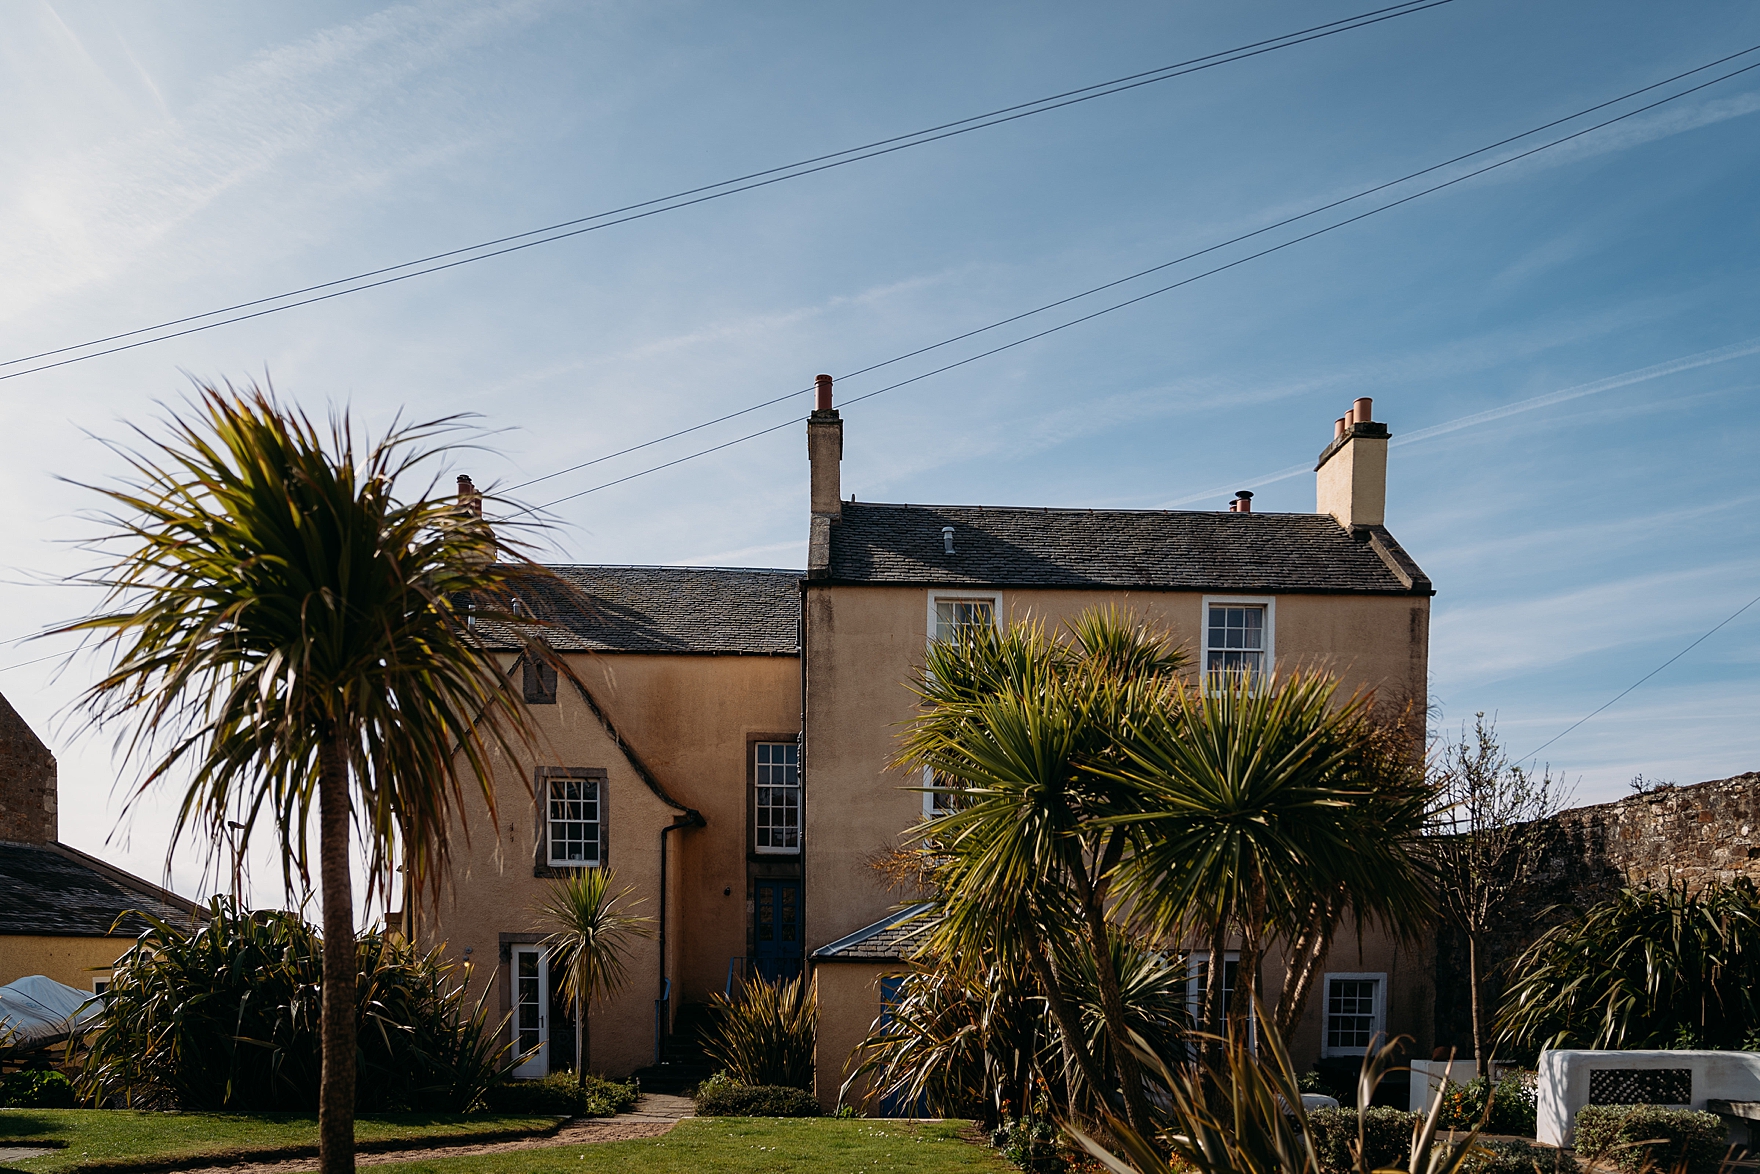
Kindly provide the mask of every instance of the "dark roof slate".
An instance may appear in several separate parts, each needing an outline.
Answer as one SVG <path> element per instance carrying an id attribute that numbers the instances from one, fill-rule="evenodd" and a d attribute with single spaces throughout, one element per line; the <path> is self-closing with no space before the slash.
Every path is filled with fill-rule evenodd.
<path id="1" fill-rule="evenodd" d="M 929 922 L 920 916 L 932 907 L 924 902 L 907 907 L 813 952 L 810 957 L 815 961 L 896 961 L 906 959 L 914 949 L 917 939 L 929 928 Z"/>
<path id="2" fill-rule="evenodd" d="M 550 566 L 562 584 L 537 582 L 521 597 L 535 615 L 555 625 L 544 636 L 559 651 L 633 652 L 643 653 L 797 655 L 800 572 L 790 570 L 669 567 L 569 566 Z M 501 624 L 485 624 L 485 636 L 493 643 L 516 648 L 520 642 Z"/>
<path id="3" fill-rule="evenodd" d="M 930 585 L 1046 586 L 1247 591 L 1269 593 L 1433 594 L 1430 581 L 1382 526 L 1346 530 L 1325 514 L 1302 514 L 912 505 L 849 502 L 841 505 L 841 520 L 831 526 L 830 566 L 824 582 Z M 953 526 L 955 554 L 944 553 L 944 526 Z"/>
<path id="4" fill-rule="evenodd" d="M 116 925 L 119 916 L 130 910 L 147 913 L 173 924 L 189 924 L 194 904 L 64 845 L 0 842 L 0 934 L 63 936 L 111 936 L 135 936 L 149 927 L 139 916 L 129 916 Z"/>

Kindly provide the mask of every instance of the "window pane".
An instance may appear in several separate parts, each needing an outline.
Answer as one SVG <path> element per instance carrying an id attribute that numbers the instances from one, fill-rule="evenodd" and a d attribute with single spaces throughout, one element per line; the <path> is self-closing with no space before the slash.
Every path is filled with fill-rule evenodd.
<path id="1" fill-rule="evenodd" d="M 790 853 L 799 852 L 799 839 L 801 794 L 799 780 L 798 745 L 794 743 L 757 743 L 755 747 L 754 844 L 759 851 Z"/>
<path id="2" fill-rule="evenodd" d="M 936 604 L 936 622 L 935 639 L 944 640 L 955 638 L 961 631 L 980 626 L 991 626 L 994 622 L 994 601 L 989 599 L 963 600 L 937 599 Z"/>
<path id="3" fill-rule="evenodd" d="M 549 783 L 548 818 L 549 860 L 552 865 L 575 866 L 598 864 L 600 855 L 600 826 L 598 781 L 589 779 L 551 779 Z"/>
<path id="4" fill-rule="evenodd" d="M 1360 1049 L 1370 1046 L 1374 1032 L 1375 1010 L 1379 980 L 1333 979 L 1328 984 L 1326 1047 L 1332 1048 Z"/>

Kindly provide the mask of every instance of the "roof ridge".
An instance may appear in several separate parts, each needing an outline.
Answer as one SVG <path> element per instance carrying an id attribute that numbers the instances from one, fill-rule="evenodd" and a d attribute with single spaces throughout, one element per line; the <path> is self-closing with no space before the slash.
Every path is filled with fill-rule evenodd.
<path id="1" fill-rule="evenodd" d="M 1186 510 L 1099 506 L 1054 506 L 943 504 L 873 502 L 844 502 L 842 509 L 871 507 L 889 509 L 934 510 L 988 510 L 1038 514 L 1061 513 L 1093 515 L 1098 513 L 1119 514 L 1135 514 L 1149 516 L 1207 516 L 1305 518 L 1332 521 L 1329 515 L 1296 511 L 1256 511 L 1249 515 L 1236 514 L 1226 509 L 1206 510 Z"/>

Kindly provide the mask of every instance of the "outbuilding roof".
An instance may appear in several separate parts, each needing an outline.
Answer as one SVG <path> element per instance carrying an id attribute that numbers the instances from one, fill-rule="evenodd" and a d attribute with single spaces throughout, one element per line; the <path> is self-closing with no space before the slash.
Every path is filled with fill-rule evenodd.
<path id="1" fill-rule="evenodd" d="M 549 567 L 561 583 L 534 582 L 523 602 L 554 627 L 544 637 L 558 651 L 700 654 L 797 655 L 800 571 L 770 569 L 564 565 Z M 499 625 L 486 625 L 486 635 L 492 642 L 503 636 L 508 647 L 520 646 L 512 632 L 498 632 Z"/>
<path id="2" fill-rule="evenodd" d="M 149 927 L 139 915 L 121 916 L 128 911 L 144 912 L 173 924 L 188 924 L 199 908 L 189 901 L 65 845 L 0 842 L 0 934 L 59 936 L 135 936 Z"/>
<path id="3" fill-rule="evenodd" d="M 814 961 L 857 961 L 862 962 L 885 961 L 901 961 L 909 957 L 922 934 L 928 929 L 929 922 L 921 916 L 932 907 L 927 902 L 909 906 L 815 951 L 809 957 Z"/>
<path id="4" fill-rule="evenodd" d="M 918 505 L 849 502 L 841 505 L 841 519 L 830 527 L 830 562 L 827 582 L 924 585 L 1043 586 L 1208 590 L 1271 593 L 1433 594 L 1431 581 L 1382 526 L 1359 526 L 1349 531 L 1325 514 L 1256 513 Z M 953 553 L 946 552 L 947 527 L 951 527 Z"/>

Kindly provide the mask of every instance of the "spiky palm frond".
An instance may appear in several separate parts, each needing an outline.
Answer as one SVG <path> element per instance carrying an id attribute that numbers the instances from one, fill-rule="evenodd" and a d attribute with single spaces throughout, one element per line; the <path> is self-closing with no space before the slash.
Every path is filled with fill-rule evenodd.
<path id="1" fill-rule="evenodd" d="M 785 981 L 748 980 L 733 999 L 716 992 L 709 1001 L 716 1022 L 704 1046 L 709 1057 L 721 1064 L 733 1079 L 745 1085 L 772 1085 L 808 1089 L 813 1088 L 817 1006 L 815 989 L 804 974 Z"/>
<path id="2" fill-rule="evenodd" d="M 326 436 L 305 414 L 284 407 L 267 392 L 202 386 L 187 417 L 173 416 L 162 440 L 140 431 L 144 452 L 113 446 L 134 472 L 130 482 L 97 489 L 111 504 L 97 548 L 112 561 L 77 581 L 105 592 L 98 612 L 57 630 L 91 636 L 113 663 L 80 699 L 95 725 L 123 727 L 118 741 L 131 760 L 148 759 L 132 803 L 164 779 L 187 777 L 174 822 L 173 844 L 184 838 L 224 839 L 227 819 L 245 822 L 247 838 L 266 814 L 283 845 L 288 885 L 309 875 L 308 829 L 322 744 L 338 739 L 358 791 L 354 817 L 377 879 L 389 846 L 400 839 L 416 879 L 442 877 L 467 786 L 495 810 L 490 751 L 514 754 L 539 736 L 528 709 L 471 621 L 486 618 L 535 634 L 542 625 L 511 605 L 520 592 L 548 574 L 454 497 L 428 490 L 403 499 L 399 485 L 443 453 L 465 422 L 457 417 L 393 426 L 362 452 L 347 414 L 332 419 Z"/>

